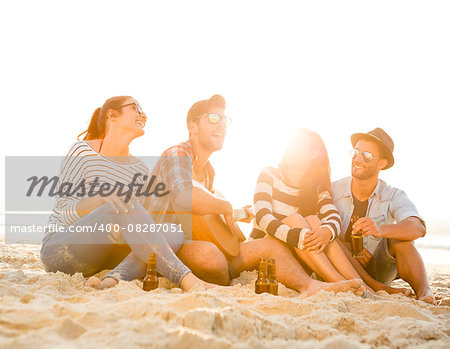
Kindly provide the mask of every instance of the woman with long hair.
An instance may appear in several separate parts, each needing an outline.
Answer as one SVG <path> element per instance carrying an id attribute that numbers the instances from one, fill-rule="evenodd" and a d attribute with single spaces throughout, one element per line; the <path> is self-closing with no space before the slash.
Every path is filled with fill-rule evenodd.
<path id="1" fill-rule="evenodd" d="M 388 287 L 370 277 L 367 273 L 359 275 L 336 240 L 340 233 L 341 225 L 340 217 L 335 207 L 330 192 L 330 169 L 328 155 L 324 144 L 320 136 L 316 133 L 306 129 L 299 129 L 291 140 L 278 167 L 267 167 L 263 169 L 258 179 L 254 196 L 255 219 L 254 228 L 251 234 L 251 238 L 261 238 L 267 234 L 286 243 L 300 259 L 305 269 L 316 272 L 325 282 L 334 282 L 352 279 L 362 279 L 365 283 L 365 287 L 370 291 L 384 290 L 391 293 L 404 292 L 404 289 L 396 289 Z"/>
<path id="2" fill-rule="evenodd" d="M 143 207 L 140 200 L 146 197 L 137 195 L 137 189 L 147 186 L 149 170 L 143 161 L 132 156 L 129 152 L 130 143 L 136 138 L 143 135 L 147 117 L 136 100 L 128 96 L 118 96 L 109 99 L 93 113 L 89 126 L 83 139 L 74 143 L 62 164 L 59 177 L 59 188 L 78 188 L 70 192 L 61 189 L 48 225 L 59 227 L 46 233 L 41 250 L 41 258 L 48 272 L 59 271 L 70 274 L 80 272 L 85 276 L 91 276 L 105 269 L 115 269 L 106 275 L 103 281 L 93 276 L 88 281 L 88 285 L 101 288 L 114 286 L 119 280 L 130 280 L 144 276 L 146 263 L 151 252 L 157 253 L 159 272 L 185 291 L 200 283 L 207 287 L 211 286 L 197 278 L 175 255 L 183 240 L 183 233 L 178 226 L 171 225 L 161 232 L 153 229 L 144 233 L 142 227 L 153 225 L 153 220 Z"/>

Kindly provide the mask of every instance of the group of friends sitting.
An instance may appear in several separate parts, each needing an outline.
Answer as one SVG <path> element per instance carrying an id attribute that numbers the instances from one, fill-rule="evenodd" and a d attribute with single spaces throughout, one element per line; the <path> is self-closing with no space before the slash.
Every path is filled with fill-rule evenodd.
<path id="1" fill-rule="evenodd" d="M 94 112 L 84 139 L 74 142 L 63 162 L 59 178 L 60 182 L 87 186 L 96 179 L 98 192 L 107 183 L 131 183 L 136 173 L 149 175 L 137 177 L 142 188 L 151 177 L 155 183 L 164 183 L 169 195 L 135 196 L 130 201 L 119 195 L 92 195 L 80 198 L 76 195 L 59 195 L 49 221 L 65 229 L 47 232 L 42 243 L 41 258 L 48 272 L 81 273 L 88 278 L 87 285 L 101 289 L 115 286 L 119 281 L 144 278 L 149 253 L 157 253 L 158 272 L 186 292 L 199 283 L 207 288 L 227 285 L 243 271 L 257 269 L 260 255 L 277 260 L 277 281 L 302 294 L 311 295 L 321 290 L 337 292 L 372 293 L 383 290 L 389 293 L 411 294 L 411 289 L 390 286 L 395 279 L 401 278 L 411 286 L 418 299 L 435 305 L 435 300 L 428 283 L 425 266 L 413 242 L 426 234 L 425 223 L 404 191 L 390 186 L 379 178 L 379 172 L 394 166 L 394 142 L 382 128 L 351 135 L 351 176 L 331 183 L 329 159 L 324 143 L 317 133 L 305 129 L 297 130 L 277 165 L 263 168 L 257 179 L 253 205 L 244 207 L 248 214 L 242 221 L 254 224 L 249 239 L 240 243 L 237 255 L 229 255 L 211 241 L 189 239 L 184 218 L 194 215 L 221 215 L 233 236 L 238 234 L 231 203 L 214 191 L 214 170 L 209 160 L 212 153 L 221 150 L 231 119 L 225 114 L 226 102 L 222 96 L 214 94 L 211 98 L 194 103 L 187 113 L 188 140 L 165 150 L 151 172 L 143 161 L 129 154 L 129 146 L 134 139 L 143 135 L 147 117 L 136 99 L 128 96 L 112 97 Z M 363 232 L 363 254 L 355 258 L 351 252 L 351 236 Z M 99 227 L 111 223 L 121 228 L 115 231 L 68 229 L 77 226 Z M 129 227 L 168 224 L 182 228 L 145 231 Z M 106 269 L 110 270 L 101 280 L 94 275 Z"/>

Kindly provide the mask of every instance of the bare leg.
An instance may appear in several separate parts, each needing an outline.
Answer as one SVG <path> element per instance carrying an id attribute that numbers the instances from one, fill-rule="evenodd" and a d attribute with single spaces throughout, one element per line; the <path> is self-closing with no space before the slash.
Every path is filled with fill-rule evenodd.
<path id="1" fill-rule="evenodd" d="M 314 271 L 323 279 L 328 282 L 336 282 L 348 279 L 361 279 L 357 272 L 353 268 L 350 262 L 349 263 L 345 256 L 332 255 L 337 259 L 330 260 L 326 253 L 318 253 L 315 251 L 300 250 L 295 247 L 295 251 L 300 258 Z M 322 223 L 317 216 L 309 216 L 305 218 L 298 214 L 286 218 L 282 221 L 292 227 L 306 227 L 312 229 L 319 227 Z M 362 285 L 371 292 L 374 292 L 366 285 Z"/>
<path id="2" fill-rule="evenodd" d="M 344 276 L 338 272 L 332 263 L 331 263 L 326 254 L 322 253 L 318 254 L 317 251 L 300 250 L 295 247 L 295 251 L 300 258 L 315 272 L 323 279 L 328 282 L 335 282 L 345 280 L 347 279 Z M 353 278 L 360 278 L 358 275 Z"/>
<path id="3" fill-rule="evenodd" d="M 358 261 L 353 257 L 351 253 L 342 241 L 338 237 L 335 241 L 341 248 L 340 250 L 345 254 L 347 258 L 366 284 L 374 290 L 377 291 L 381 290 L 385 291 L 390 294 L 396 294 L 400 293 L 409 296 L 411 292 L 408 288 L 395 288 L 387 286 L 380 282 L 372 278 Z"/>
<path id="4" fill-rule="evenodd" d="M 357 294 L 362 294 L 361 280 L 352 280 L 335 283 L 326 283 L 316 280 L 311 279 L 305 272 L 285 243 L 269 236 L 260 239 L 247 241 L 240 244 L 240 254 L 230 259 L 232 267 L 235 273 L 238 274 L 245 270 L 253 270 L 257 268 L 259 260 L 259 256 L 265 256 L 269 258 L 274 258 L 277 262 L 277 280 L 286 286 L 308 296 L 312 295 L 321 290 L 331 291 L 336 293 L 351 291 Z"/>
<path id="5" fill-rule="evenodd" d="M 230 281 L 228 269 L 228 262 L 223 254 L 215 245 L 210 242 L 204 241 L 192 241 L 192 243 L 184 244 L 178 252 L 177 255 L 186 266 L 191 269 L 193 273 L 201 279 L 208 282 L 220 285 L 229 285 Z"/>
<path id="6" fill-rule="evenodd" d="M 413 241 L 403 241 L 391 239 L 387 239 L 389 251 L 390 254 L 396 258 L 397 267 L 400 277 L 411 285 L 418 299 L 431 304 L 437 304 L 428 282 L 426 271 L 423 261 L 419 253 L 415 247 Z"/>

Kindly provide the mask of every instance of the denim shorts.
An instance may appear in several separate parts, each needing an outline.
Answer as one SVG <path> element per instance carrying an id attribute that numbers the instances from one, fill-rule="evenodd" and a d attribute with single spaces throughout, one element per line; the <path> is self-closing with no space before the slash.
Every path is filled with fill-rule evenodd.
<path id="1" fill-rule="evenodd" d="M 392 256 L 389 252 L 387 239 L 383 238 L 376 248 L 372 257 L 372 258 L 367 267 L 366 270 L 374 279 L 382 283 L 388 287 L 393 281 L 399 277 L 398 272 L 396 261 L 396 258 Z"/>

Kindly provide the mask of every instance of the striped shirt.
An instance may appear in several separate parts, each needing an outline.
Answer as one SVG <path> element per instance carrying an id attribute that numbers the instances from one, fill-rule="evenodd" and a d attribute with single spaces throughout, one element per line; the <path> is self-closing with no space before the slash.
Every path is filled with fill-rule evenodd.
<path id="1" fill-rule="evenodd" d="M 288 186 L 283 180 L 279 169 L 271 167 L 267 167 L 262 170 L 259 176 L 256 186 L 254 197 L 255 220 L 253 230 L 251 234 L 251 238 L 260 238 L 268 234 L 273 237 L 285 242 L 292 247 L 303 248 L 302 244 L 306 233 L 310 231 L 308 228 L 291 228 L 280 221 L 291 215 L 298 213 L 305 217 L 312 214 L 317 214 L 322 223 L 321 227 L 329 227 L 332 233 L 332 239 L 339 235 L 341 227 L 341 222 L 340 217 L 333 203 L 330 193 L 327 191 L 320 192 L 318 196 L 318 212 L 310 212 L 311 208 L 304 208 L 302 202 L 301 189 Z"/>
<path id="2" fill-rule="evenodd" d="M 109 157 L 105 157 L 93 149 L 86 141 L 81 140 L 74 143 L 62 163 L 57 188 L 63 192 L 63 187 L 68 188 L 64 183 L 69 183 L 72 195 L 60 194 L 56 197 L 56 202 L 53 211 L 49 219 L 49 225 L 53 224 L 65 226 L 70 226 L 80 219 L 76 207 L 78 202 L 90 194 L 93 195 L 98 194 L 100 188 L 104 183 L 108 183 L 112 187 L 121 182 L 124 186 L 123 193 L 128 190 L 128 184 L 132 183 L 134 177 L 138 174 L 135 181 L 136 185 L 143 185 L 141 192 L 145 189 L 144 176 L 149 174 L 149 170 L 142 160 L 131 164 L 126 164 L 118 162 Z M 103 191 L 108 192 L 112 190 L 106 190 L 104 185 Z"/>

